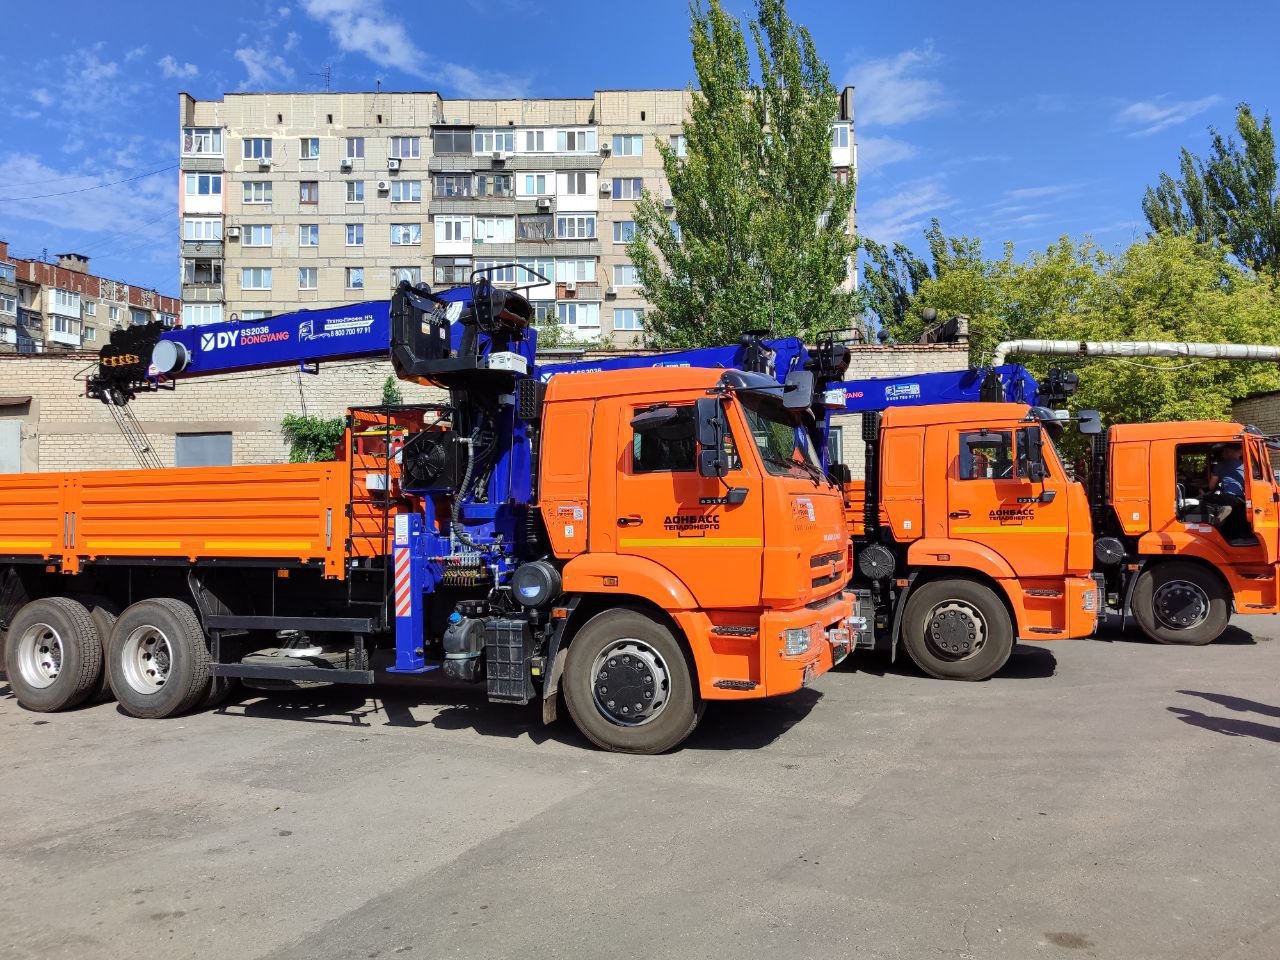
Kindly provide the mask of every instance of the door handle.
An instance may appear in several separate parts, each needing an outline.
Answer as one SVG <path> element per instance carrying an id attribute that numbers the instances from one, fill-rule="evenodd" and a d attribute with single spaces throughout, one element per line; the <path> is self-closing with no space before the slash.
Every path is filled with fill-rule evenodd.
<path id="1" fill-rule="evenodd" d="M 620 516 L 617 520 L 618 527 L 627 527 L 638 526 L 643 522 L 641 517 L 637 515 Z"/>
<path id="2" fill-rule="evenodd" d="M 972 515 L 969 510 L 959 510 L 957 511 L 953 511 L 948 514 L 951 519 L 961 519 L 968 518 Z"/>

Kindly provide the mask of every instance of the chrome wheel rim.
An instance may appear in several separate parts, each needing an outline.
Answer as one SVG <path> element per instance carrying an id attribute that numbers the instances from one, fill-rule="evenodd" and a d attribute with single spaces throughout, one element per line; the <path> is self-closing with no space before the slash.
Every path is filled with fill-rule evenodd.
<path id="1" fill-rule="evenodd" d="M 153 694 L 162 689 L 168 678 L 172 663 L 172 650 L 169 640 L 162 630 L 152 625 L 144 625 L 132 631 L 126 639 L 120 654 L 122 675 L 132 690 L 140 694 Z"/>
<path id="2" fill-rule="evenodd" d="M 594 660 L 591 673 L 595 706 L 601 715 L 618 726 L 633 727 L 649 723 L 662 713 L 670 699 L 670 674 L 662 655 L 649 644 L 634 638 L 623 638 L 608 644 Z"/>
<path id="3" fill-rule="evenodd" d="M 1199 584 L 1185 580 L 1171 580 L 1159 586 L 1153 597 L 1154 614 L 1161 626 L 1167 629 L 1180 631 L 1193 629 L 1204 623 L 1209 615 L 1210 601 L 1206 591 Z"/>
<path id="4" fill-rule="evenodd" d="M 984 646 L 988 635 L 987 624 L 981 612 L 971 604 L 956 600 L 948 600 L 934 606 L 928 617 L 925 633 L 926 644 L 932 654 L 940 659 L 952 662 L 959 662 L 977 655 Z"/>
<path id="5" fill-rule="evenodd" d="M 51 687 L 61 673 L 63 658 L 63 642 L 58 630 L 48 623 L 41 622 L 30 625 L 19 637 L 11 639 L 17 646 L 17 665 L 23 681 L 32 687 L 42 689 Z"/>

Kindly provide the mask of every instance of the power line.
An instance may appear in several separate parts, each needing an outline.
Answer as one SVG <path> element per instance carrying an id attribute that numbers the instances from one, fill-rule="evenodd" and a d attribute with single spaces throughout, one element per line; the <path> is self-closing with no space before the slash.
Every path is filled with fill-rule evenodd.
<path id="1" fill-rule="evenodd" d="M 110 244 L 116 238 L 136 233 L 143 228 L 151 225 L 162 219 L 177 214 L 178 209 L 176 205 L 153 218 L 130 228 L 109 234 L 94 242 L 79 248 L 78 252 L 86 254 L 106 244 Z"/>
<path id="2" fill-rule="evenodd" d="M 83 180 L 91 178 L 95 174 L 87 173 L 83 173 L 54 177 L 49 177 L 16 182 L 7 182 L 6 186 L 10 188 L 52 184 L 69 180 Z M 132 172 L 141 168 L 135 167 L 130 167 L 118 172 Z"/>
<path id="3" fill-rule="evenodd" d="M 0 202 L 18 202 L 58 197 L 82 193 L 124 183 L 132 182 L 177 168 L 178 164 L 170 164 L 168 166 L 130 177 L 77 189 L 32 196 L 0 198 Z"/>

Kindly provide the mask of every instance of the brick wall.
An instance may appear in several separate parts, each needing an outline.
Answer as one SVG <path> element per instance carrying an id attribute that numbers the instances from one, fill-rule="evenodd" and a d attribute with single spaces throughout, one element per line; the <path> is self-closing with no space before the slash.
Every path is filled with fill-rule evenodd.
<path id="1" fill-rule="evenodd" d="M 334 418 L 353 405 L 377 403 L 391 367 L 385 360 L 322 363 L 318 376 L 300 373 L 294 369 L 245 372 L 179 382 L 176 390 L 141 396 L 131 404 L 164 464 L 173 464 L 176 433 L 231 432 L 233 439 L 233 457 L 236 464 L 281 462 L 287 458 L 287 446 L 279 431 L 280 418 L 292 412 Z M 137 463 L 104 405 L 84 398 L 83 376 L 96 357 L 84 354 L 0 355 L 0 394 L 10 405 L 0 407 L 0 419 L 18 419 L 22 424 L 21 459 L 23 471 L 47 471 L 130 468 Z M 855 347 L 849 376 L 853 379 L 897 376 L 965 368 L 968 352 L 963 345 L 921 346 Z M 835 418 L 843 427 L 844 457 L 856 476 L 861 476 L 863 452 L 858 415 Z M 400 384 L 406 402 L 440 401 L 444 392 L 409 384 Z"/>

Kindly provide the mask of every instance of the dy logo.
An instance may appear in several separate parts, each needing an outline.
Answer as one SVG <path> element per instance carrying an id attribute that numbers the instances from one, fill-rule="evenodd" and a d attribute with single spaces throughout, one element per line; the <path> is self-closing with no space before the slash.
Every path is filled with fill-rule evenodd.
<path id="1" fill-rule="evenodd" d="M 205 333 L 201 335 L 201 349 L 207 351 L 235 346 L 239 336 L 240 331 L 235 330 L 215 333 Z"/>

